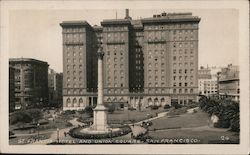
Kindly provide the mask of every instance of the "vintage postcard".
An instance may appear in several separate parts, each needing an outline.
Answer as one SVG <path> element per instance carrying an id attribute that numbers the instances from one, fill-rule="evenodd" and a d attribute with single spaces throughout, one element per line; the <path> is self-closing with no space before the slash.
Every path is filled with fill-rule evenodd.
<path id="1" fill-rule="evenodd" d="M 30 0 L 16 1 L 3 1 L 1 3 L 1 73 L 1 133 L 5 133 L 1 139 L 0 151 L 6 153 L 72 153 L 95 154 L 228 154 L 248 154 L 249 145 L 249 5 L 247 0 L 231 1 L 208 1 L 204 0 L 196 1 L 118 1 L 34 1 Z"/>

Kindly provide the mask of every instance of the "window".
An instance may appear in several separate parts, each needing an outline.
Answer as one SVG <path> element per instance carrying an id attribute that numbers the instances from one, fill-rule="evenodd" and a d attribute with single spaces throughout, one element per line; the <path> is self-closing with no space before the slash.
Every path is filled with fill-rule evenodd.
<path id="1" fill-rule="evenodd" d="M 176 69 L 174 69 L 173 72 L 173 74 L 176 74 Z"/>
<path id="2" fill-rule="evenodd" d="M 173 60 L 176 60 L 176 56 L 175 57 L 174 55 Z"/>
<path id="3" fill-rule="evenodd" d="M 192 70 L 191 68 L 190 73 L 193 74 L 193 69 Z"/>
<path id="4" fill-rule="evenodd" d="M 176 76 L 173 76 L 173 80 L 176 80 Z"/>
<path id="5" fill-rule="evenodd" d="M 187 74 L 187 69 L 185 69 L 184 73 Z"/>
<path id="6" fill-rule="evenodd" d="M 183 73 L 182 72 L 181 68 L 180 70 L 179 68 L 179 74 Z"/>
<path id="7" fill-rule="evenodd" d="M 189 84 L 185 83 L 185 87 L 186 86 Z"/>
<path id="8" fill-rule="evenodd" d="M 182 85 L 182 83 L 179 83 L 180 88 Z"/>

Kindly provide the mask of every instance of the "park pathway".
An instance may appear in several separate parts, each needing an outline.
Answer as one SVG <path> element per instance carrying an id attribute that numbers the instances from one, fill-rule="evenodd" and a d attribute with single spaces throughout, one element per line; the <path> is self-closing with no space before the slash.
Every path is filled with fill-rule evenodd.
<path id="1" fill-rule="evenodd" d="M 49 131 L 53 133 L 50 136 L 49 140 L 45 140 L 37 141 L 31 144 L 34 144 L 32 145 L 43 144 L 48 144 L 46 143 L 56 142 L 58 139 L 58 137 L 60 141 L 66 140 L 70 140 L 74 139 L 67 134 L 64 133 L 68 133 L 70 129 L 71 129 L 80 125 L 80 126 L 85 125 L 84 123 L 80 122 L 77 121 L 77 118 L 75 118 L 71 120 L 68 121 L 73 125 L 71 127 L 65 128 L 59 130 L 59 134 L 56 132 L 58 132 L 57 130 L 51 131 Z"/>

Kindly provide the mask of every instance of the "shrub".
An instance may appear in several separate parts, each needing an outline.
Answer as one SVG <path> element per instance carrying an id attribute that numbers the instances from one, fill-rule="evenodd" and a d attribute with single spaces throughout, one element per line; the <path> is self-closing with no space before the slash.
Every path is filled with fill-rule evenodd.
<path id="1" fill-rule="evenodd" d="M 172 106 L 176 109 L 177 109 L 184 107 L 180 104 L 176 103 L 172 103 Z"/>
<path id="2" fill-rule="evenodd" d="M 111 138 L 120 136 L 128 134 L 128 133 L 132 131 L 131 130 L 129 126 L 121 126 L 120 129 L 122 130 L 117 131 L 113 131 L 111 136 L 111 132 L 103 134 L 88 134 L 80 132 L 81 129 L 83 129 L 83 127 L 78 127 L 74 128 L 69 131 L 69 135 L 74 138 L 85 139 L 100 139 Z"/>
<path id="3" fill-rule="evenodd" d="M 9 137 L 14 135 L 14 132 L 10 131 L 9 132 Z"/>
<path id="4" fill-rule="evenodd" d="M 87 106 L 86 108 L 85 106 L 84 112 L 91 116 L 92 118 L 93 114 L 93 108 L 91 106 Z"/>
<path id="5" fill-rule="evenodd" d="M 13 125 L 17 123 L 30 123 L 32 120 L 32 116 L 25 110 L 21 110 L 19 111 L 18 111 L 14 113 L 10 116 L 10 124 Z"/>
<path id="6" fill-rule="evenodd" d="M 66 125 L 66 127 L 70 127 L 74 125 L 73 124 L 69 122 L 67 122 Z"/>
<path id="7" fill-rule="evenodd" d="M 130 107 L 127 109 L 131 111 L 136 110 L 136 108 Z"/>
<path id="8" fill-rule="evenodd" d="M 165 104 L 164 107 L 164 109 L 169 109 L 171 106 L 167 104 Z"/>
<path id="9" fill-rule="evenodd" d="M 240 126 L 239 113 L 234 117 L 236 118 L 232 119 L 231 124 L 231 131 L 238 132 L 240 131 Z"/>
<path id="10" fill-rule="evenodd" d="M 156 110 L 160 107 L 156 105 L 152 105 L 151 108 L 151 110 Z"/>

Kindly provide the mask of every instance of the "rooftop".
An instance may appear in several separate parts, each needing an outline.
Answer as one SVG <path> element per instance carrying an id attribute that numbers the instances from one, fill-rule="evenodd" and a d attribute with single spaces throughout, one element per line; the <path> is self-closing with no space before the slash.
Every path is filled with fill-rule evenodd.
<path id="1" fill-rule="evenodd" d="M 63 27 L 67 27 L 78 26 L 86 26 L 91 27 L 87 21 L 83 20 L 81 21 L 64 21 L 61 23 L 59 24 Z"/>
<path id="2" fill-rule="evenodd" d="M 27 62 L 41 63 L 49 65 L 48 64 L 48 63 L 44 61 L 39 60 L 31 58 L 10 58 L 9 61 L 11 63 L 19 63 L 24 62 L 29 63 Z"/>
<path id="3" fill-rule="evenodd" d="M 132 22 L 128 19 L 106 19 L 102 21 L 101 24 L 102 25 L 114 25 L 112 24 L 121 25 L 130 25 L 131 23 Z"/>

